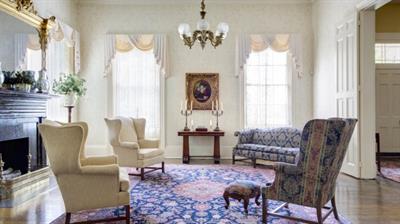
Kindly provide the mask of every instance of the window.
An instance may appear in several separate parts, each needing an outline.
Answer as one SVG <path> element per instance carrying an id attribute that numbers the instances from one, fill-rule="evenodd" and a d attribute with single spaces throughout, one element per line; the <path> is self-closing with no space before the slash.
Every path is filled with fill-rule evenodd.
<path id="1" fill-rule="evenodd" d="M 140 117 L 146 119 L 146 137 L 156 138 L 160 137 L 160 107 L 161 103 L 160 98 L 160 68 L 156 61 L 153 51 L 142 51 L 135 48 L 133 50 L 126 52 L 117 52 L 113 64 L 113 112 L 115 116 L 123 116 L 139 118 Z"/>
<path id="2" fill-rule="evenodd" d="M 266 128 L 287 126 L 291 125 L 290 106 L 290 92 L 288 65 L 288 52 L 275 52 L 269 48 L 263 51 L 251 53 L 246 65 L 245 84 L 244 93 L 245 91 L 245 128 Z"/>
<path id="3" fill-rule="evenodd" d="M 378 43 L 376 44 L 375 45 L 375 62 L 378 64 L 399 64 L 400 62 L 400 43 Z"/>

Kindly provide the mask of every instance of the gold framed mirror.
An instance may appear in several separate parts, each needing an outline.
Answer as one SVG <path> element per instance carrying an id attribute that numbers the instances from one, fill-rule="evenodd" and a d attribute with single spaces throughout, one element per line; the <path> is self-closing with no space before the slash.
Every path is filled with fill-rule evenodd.
<path id="1" fill-rule="evenodd" d="M 37 32 L 37 41 L 41 51 L 41 71 L 46 71 L 46 53 L 48 42 L 49 31 L 55 24 L 55 17 L 44 18 L 40 17 L 35 9 L 34 5 L 33 0 L 0 0 L 0 16 L 6 19 L 2 25 L 3 32 L 9 32 L 5 34 L 0 33 L 0 38 L 2 37 L 15 35 L 19 32 L 28 33 L 32 36 L 32 33 Z M 7 61 L 7 59 L 1 58 L 2 55 L 0 55 L 0 61 Z M 4 51 L 8 56 L 12 55 L 11 52 Z M 29 30 L 27 26 L 31 27 L 33 31 Z M 8 20 L 11 24 L 6 24 Z M 1 41 L 7 45 L 6 41 Z M 15 22 L 20 20 L 20 23 Z M 10 16 L 8 19 L 6 15 Z M 10 32 L 16 32 L 14 34 Z M 7 31 L 7 27 L 9 28 Z"/>

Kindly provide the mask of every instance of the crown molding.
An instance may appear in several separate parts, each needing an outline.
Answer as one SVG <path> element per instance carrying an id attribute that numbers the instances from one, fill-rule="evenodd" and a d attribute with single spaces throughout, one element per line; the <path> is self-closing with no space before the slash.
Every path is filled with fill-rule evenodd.
<path id="1" fill-rule="evenodd" d="M 76 0 L 79 5 L 180 5 L 184 4 L 188 5 L 195 4 L 199 4 L 200 0 Z M 206 3 L 221 4 L 244 4 L 248 5 L 255 4 L 311 4 L 314 0 L 207 0 Z"/>

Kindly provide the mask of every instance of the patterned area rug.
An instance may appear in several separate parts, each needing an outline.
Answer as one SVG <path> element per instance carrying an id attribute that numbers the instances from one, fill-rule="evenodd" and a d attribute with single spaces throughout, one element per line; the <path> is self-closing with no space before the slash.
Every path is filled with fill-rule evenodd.
<path id="1" fill-rule="evenodd" d="M 131 190 L 132 223 L 174 223 L 178 224 L 191 223 L 209 223 L 230 224 L 241 223 L 245 224 L 252 223 L 261 223 L 261 207 L 256 205 L 253 198 L 250 202 L 248 216 L 244 214 L 243 204 L 235 200 L 231 199 L 231 204 L 229 210 L 225 209 L 225 203 L 222 196 L 224 189 L 228 184 L 238 180 L 253 180 L 261 185 L 274 180 L 274 171 L 260 168 L 254 169 L 250 167 L 223 165 L 167 165 L 166 174 L 155 172 L 147 175 L 145 181 L 139 181 L 135 178 L 132 179 L 133 186 Z M 123 209 L 100 209 L 102 210 L 87 211 L 72 215 L 72 222 L 83 221 L 119 215 L 123 215 Z M 283 208 L 281 214 L 289 214 L 297 217 L 316 220 L 316 214 L 315 209 L 300 206 L 290 205 L 289 210 Z M 342 216 L 340 222 L 335 220 L 332 213 L 324 223 L 326 224 L 335 223 L 351 223 Z M 268 223 L 280 224 L 283 223 L 297 223 L 292 221 L 276 218 L 268 217 Z M 281 203 L 274 201 L 269 201 L 270 209 L 276 208 Z M 51 223 L 56 224 L 65 222 L 63 215 Z"/>
<path id="2" fill-rule="evenodd" d="M 387 160 L 381 162 L 381 172 L 382 176 L 389 179 L 400 183 L 400 160 Z"/>

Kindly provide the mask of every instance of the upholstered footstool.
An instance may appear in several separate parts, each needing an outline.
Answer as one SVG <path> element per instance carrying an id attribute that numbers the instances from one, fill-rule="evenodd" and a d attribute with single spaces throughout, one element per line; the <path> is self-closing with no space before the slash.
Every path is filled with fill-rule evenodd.
<path id="1" fill-rule="evenodd" d="M 256 205 L 260 205 L 259 199 L 260 195 L 260 186 L 256 183 L 252 181 L 238 181 L 229 185 L 225 190 L 223 196 L 226 202 L 226 204 L 225 208 L 228 209 L 230 204 L 229 199 L 230 197 L 239 201 L 243 200 L 245 213 L 248 214 L 248 207 L 249 201 L 251 198 L 255 198 Z"/>

